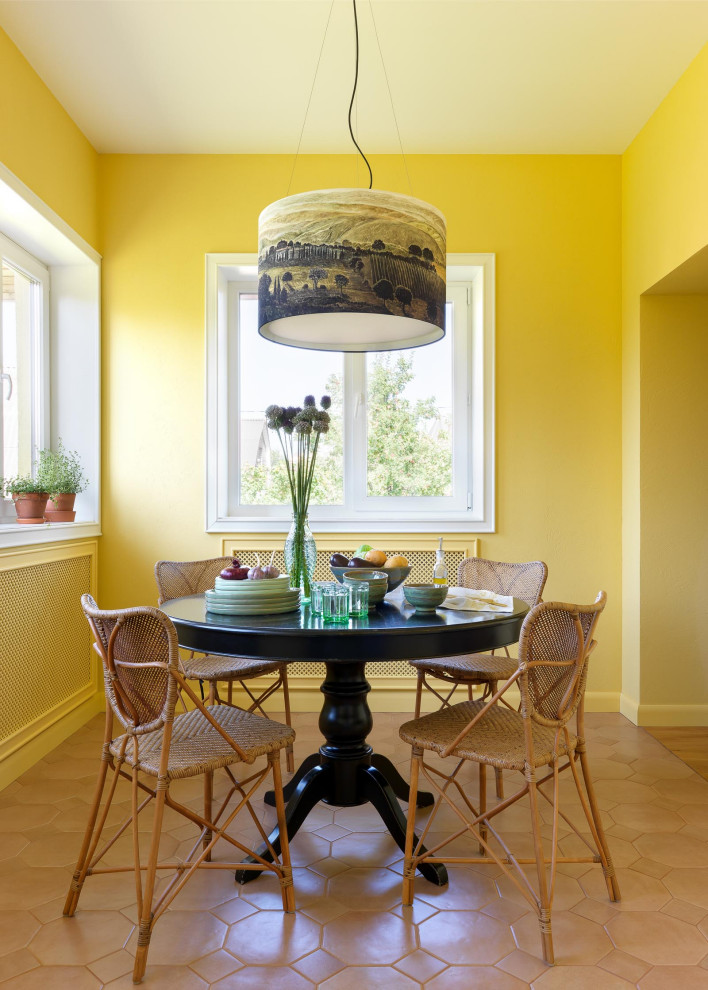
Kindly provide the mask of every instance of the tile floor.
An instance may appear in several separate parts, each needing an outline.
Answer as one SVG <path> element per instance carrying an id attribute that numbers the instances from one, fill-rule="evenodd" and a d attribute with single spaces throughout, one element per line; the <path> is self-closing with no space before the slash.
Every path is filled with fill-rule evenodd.
<path id="1" fill-rule="evenodd" d="M 238 888 L 229 872 L 203 872 L 192 880 L 155 928 L 144 985 L 152 990 L 266 990 L 469 990 L 476 987 L 503 990 L 521 987 L 664 990 L 708 987 L 708 784 L 652 737 L 618 715 L 590 715 L 589 750 L 623 896 L 621 904 L 610 904 L 599 866 L 560 866 L 553 917 L 557 965 L 549 969 L 540 960 L 536 919 L 495 867 L 456 868 L 448 888 L 437 890 L 418 878 L 414 908 L 400 907 L 401 855 L 371 808 L 340 809 L 319 805 L 293 842 L 297 914 L 283 915 L 278 894 L 270 876 Z M 75 919 L 64 919 L 61 912 L 92 791 L 102 731 L 99 717 L 0 794 L 0 982 L 6 990 L 89 990 L 130 987 L 135 935 L 134 887 L 130 875 L 109 875 L 87 880 Z M 397 737 L 402 715 L 375 715 L 374 746 L 407 771 L 407 751 Z M 314 715 L 295 715 L 298 760 L 315 749 L 319 738 Z M 166 855 L 178 854 L 192 828 L 173 820 L 163 843 Z M 529 842 L 525 816 L 517 805 L 506 827 L 519 845 Z M 201 785 L 182 781 L 181 799 L 198 801 Z M 273 811 L 261 804 L 259 810 L 269 822 Z"/>

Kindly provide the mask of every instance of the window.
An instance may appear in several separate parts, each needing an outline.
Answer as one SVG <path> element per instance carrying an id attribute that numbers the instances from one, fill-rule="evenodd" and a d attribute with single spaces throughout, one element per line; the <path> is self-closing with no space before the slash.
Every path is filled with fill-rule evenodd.
<path id="1" fill-rule="evenodd" d="M 46 352 L 48 273 L 47 268 L 7 238 L 0 235 L 0 250 L 2 269 L 2 306 L 0 314 L 0 477 L 7 478 L 31 473 L 36 452 L 43 444 L 47 410 L 47 395 L 43 356 Z M 4 500 L 0 512 L 10 518 L 15 515 L 11 503 Z"/>
<path id="2" fill-rule="evenodd" d="M 2 304 L 0 315 L 0 477 L 31 474 L 38 449 L 55 446 L 60 436 L 69 450 L 77 450 L 89 481 L 88 488 L 77 497 L 77 522 L 46 525 L 18 525 L 12 500 L 0 498 L 0 547 L 53 542 L 99 534 L 100 480 L 100 378 L 99 341 L 100 256 L 13 174 L 0 164 L 0 265 L 2 269 Z"/>
<path id="3" fill-rule="evenodd" d="M 289 516 L 289 493 L 277 435 L 266 428 L 264 410 L 270 403 L 300 405 L 306 393 L 331 395 L 331 429 L 319 451 L 309 520 L 315 529 L 334 531 L 458 530 L 485 531 L 493 530 L 493 311 L 493 257 L 464 256 L 449 266 L 445 337 L 436 343 L 409 350 L 356 354 L 287 348 L 264 340 L 257 333 L 256 271 L 249 257 L 207 256 L 207 394 L 208 440 L 207 527 L 210 531 L 281 530 Z"/>

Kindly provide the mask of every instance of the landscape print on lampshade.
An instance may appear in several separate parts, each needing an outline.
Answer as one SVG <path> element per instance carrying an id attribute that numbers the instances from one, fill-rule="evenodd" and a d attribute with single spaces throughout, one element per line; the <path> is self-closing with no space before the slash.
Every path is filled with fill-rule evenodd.
<path id="1" fill-rule="evenodd" d="M 427 203 L 397 193 L 364 189 L 337 189 L 306 192 L 272 203 L 259 216 L 259 327 L 283 317 L 337 312 L 386 314 L 417 319 L 444 329 L 445 303 L 445 220 L 442 214 Z"/>

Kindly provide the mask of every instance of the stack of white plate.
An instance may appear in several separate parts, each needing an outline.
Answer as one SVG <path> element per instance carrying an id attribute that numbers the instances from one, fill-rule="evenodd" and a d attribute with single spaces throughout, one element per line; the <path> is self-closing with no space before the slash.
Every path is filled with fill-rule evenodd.
<path id="1" fill-rule="evenodd" d="M 290 588 L 289 575 L 282 575 L 277 578 L 239 581 L 216 577 L 215 590 L 207 590 L 205 596 L 208 611 L 223 614 L 241 615 L 274 614 L 298 610 L 300 603 L 300 590 Z"/>

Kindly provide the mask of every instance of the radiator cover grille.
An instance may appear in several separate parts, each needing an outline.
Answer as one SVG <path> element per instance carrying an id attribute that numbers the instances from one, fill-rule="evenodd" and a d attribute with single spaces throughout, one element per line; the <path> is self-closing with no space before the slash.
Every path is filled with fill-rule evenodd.
<path id="1" fill-rule="evenodd" d="M 90 632 L 80 606 L 80 595 L 91 590 L 91 556 L 87 554 L 0 571 L 0 714 L 0 744 L 92 684 L 93 677 Z"/>
<path id="2" fill-rule="evenodd" d="M 401 555 L 406 557 L 412 569 L 407 580 L 412 583 L 425 583 L 431 581 L 436 551 L 428 549 L 409 549 L 393 547 L 380 547 L 388 556 Z M 373 680 L 377 678 L 411 678 L 411 670 L 406 661 L 378 662 L 367 670 L 367 677 Z M 288 677 L 313 677 L 320 681 L 324 676 L 326 666 L 322 663 L 296 663 L 288 664 Z M 252 549 L 244 550 L 233 544 L 229 552 L 233 555 L 237 555 L 244 565 L 253 566 L 256 562 L 256 554 L 260 555 L 261 563 L 268 563 L 273 549 Z M 329 562 L 332 551 L 318 549 L 314 580 L 333 580 Z M 454 583 L 459 565 L 465 557 L 464 549 L 453 549 L 444 551 L 450 581 Z M 281 571 L 285 571 L 285 563 L 282 549 L 276 549 L 273 562 Z M 338 551 L 352 557 L 356 548 L 344 548 Z"/>

